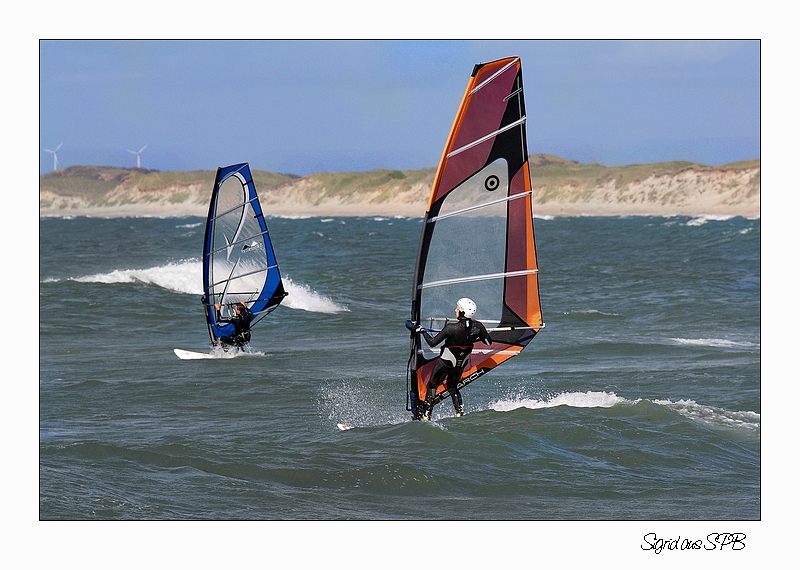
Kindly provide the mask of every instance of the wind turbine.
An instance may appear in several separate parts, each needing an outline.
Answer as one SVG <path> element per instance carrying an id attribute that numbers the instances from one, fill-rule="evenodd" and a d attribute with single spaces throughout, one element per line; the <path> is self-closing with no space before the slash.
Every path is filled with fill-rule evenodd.
<path id="1" fill-rule="evenodd" d="M 58 165 L 57 152 L 61 147 L 63 144 L 63 142 L 57 146 L 55 150 L 46 149 L 42 149 L 46 152 L 52 153 L 54 157 L 54 165 L 53 169 L 54 171 L 58 169 Z"/>
<path id="2" fill-rule="evenodd" d="M 130 150 L 128 150 L 128 152 L 136 155 L 137 157 L 137 168 L 141 168 L 140 155 L 147 147 L 149 145 L 144 145 L 138 152 Z"/>

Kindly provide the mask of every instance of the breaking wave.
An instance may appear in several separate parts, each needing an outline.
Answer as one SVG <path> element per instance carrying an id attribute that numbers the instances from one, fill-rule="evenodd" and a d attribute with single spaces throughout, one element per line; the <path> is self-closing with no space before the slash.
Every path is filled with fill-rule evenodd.
<path id="1" fill-rule="evenodd" d="M 77 282 L 92 283 L 140 283 L 159 286 L 165 289 L 185 294 L 202 295 L 202 262 L 194 260 L 186 260 L 145 269 L 131 269 L 119 270 L 70 279 Z M 282 276 L 285 289 L 289 294 L 281 304 L 285 307 L 313 312 L 334 313 L 349 311 L 347 307 L 316 291 L 306 284 L 296 283 L 286 276 Z"/>

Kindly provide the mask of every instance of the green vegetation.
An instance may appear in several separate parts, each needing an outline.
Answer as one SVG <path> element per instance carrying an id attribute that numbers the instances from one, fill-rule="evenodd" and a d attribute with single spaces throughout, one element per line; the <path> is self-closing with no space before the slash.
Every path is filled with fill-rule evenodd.
<path id="1" fill-rule="evenodd" d="M 182 185 L 199 184 L 206 185 L 210 188 L 214 181 L 215 173 L 211 171 L 190 171 L 186 172 L 174 171 L 153 171 L 141 172 L 134 170 L 124 181 L 125 187 L 137 187 L 142 190 L 148 190 L 160 188 L 173 185 Z"/>
<path id="2" fill-rule="evenodd" d="M 760 167 L 760 159 L 737 162 L 715 167 L 684 161 L 677 161 L 609 167 L 597 163 L 583 164 L 572 161 L 534 161 L 532 155 L 530 163 L 531 184 L 533 188 L 545 189 L 537 198 L 543 202 L 564 198 L 564 187 L 571 188 L 569 200 L 578 200 L 589 197 L 597 187 L 613 181 L 618 192 L 623 192 L 631 183 L 643 180 L 651 176 L 672 175 L 691 168 L 697 171 L 730 170 L 742 170 Z M 627 201 L 627 197 L 621 196 L 620 199 Z"/>
<path id="3" fill-rule="evenodd" d="M 398 192 L 410 190 L 416 184 L 425 183 L 426 178 L 430 178 L 426 186 L 430 186 L 435 169 L 428 169 L 402 171 L 383 169 L 378 169 L 365 172 L 326 172 L 313 174 L 303 178 L 307 183 L 306 194 L 311 202 L 318 204 L 327 199 L 336 198 L 344 202 L 353 202 L 358 201 L 360 196 L 368 193 L 377 195 L 372 197 L 373 202 L 386 202 L 392 200 Z"/>
<path id="4" fill-rule="evenodd" d="M 531 182 L 539 203 L 556 202 L 577 202 L 594 199 L 616 202 L 669 201 L 679 189 L 675 189 L 658 198 L 652 191 L 649 195 L 627 193 L 631 184 L 652 176 L 674 175 L 691 168 L 696 171 L 727 171 L 760 168 L 760 159 L 736 162 L 720 166 L 711 166 L 681 161 L 608 167 L 597 163 L 583 164 L 552 155 L 539 154 L 529 156 Z M 40 192 L 50 192 L 59 196 L 85 199 L 89 204 L 102 205 L 110 201 L 127 203 L 166 200 L 171 203 L 200 202 L 210 195 L 216 171 L 165 172 L 135 168 L 73 166 L 40 176 Z M 308 203 L 319 204 L 331 199 L 347 203 L 357 203 L 363 200 L 380 203 L 391 202 L 401 193 L 420 194 L 415 199 L 425 200 L 435 174 L 435 167 L 416 170 L 399 170 L 379 169 L 363 172 L 322 172 L 303 177 L 256 170 L 252 172 L 257 189 L 266 196 L 288 184 L 299 190 Z M 744 191 L 749 197 L 760 191 L 760 176 Z M 613 188 L 613 192 L 605 192 L 603 186 Z"/>
<path id="5" fill-rule="evenodd" d="M 93 204 L 102 204 L 110 192 L 119 188 L 128 190 L 137 189 L 141 192 L 153 191 L 169 187 L 182 187 L 197 186 L 201 194 L 210 195 L 217 171 L 161 171 L 133 168 L 78 166 L 72 166 L 40 176 L 40 191 L 49 191 L 61 196 L 83 198 Z M 257 188 L 264 189 L 288 182 L 299 177 L 293 175 L 279 174 L 255 170 L 251 172 Z M 173 203 L 184 202 L 190 198 L 190 193 L 178 191 L 169 197 L 169 201 Z M 145 194 L 140 197 L 143 201 L 157 201 L 157 197 Z M 132 203 L 136 200 L 130 197 L 121 198 L 122 203 Z"/>

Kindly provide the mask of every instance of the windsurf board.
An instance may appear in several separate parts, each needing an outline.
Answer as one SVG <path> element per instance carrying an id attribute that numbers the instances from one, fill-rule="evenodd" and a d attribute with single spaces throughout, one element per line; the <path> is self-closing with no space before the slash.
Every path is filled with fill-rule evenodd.
<path id="1" fill-rule="evenodd" d="M 184 350 L 176 348 L 175 347 L 174 352 L 180 359 L 188 360 L 195 359 L 202 359 L 215 358 L 215 355 L 212 353 L 201 353 Z"/>

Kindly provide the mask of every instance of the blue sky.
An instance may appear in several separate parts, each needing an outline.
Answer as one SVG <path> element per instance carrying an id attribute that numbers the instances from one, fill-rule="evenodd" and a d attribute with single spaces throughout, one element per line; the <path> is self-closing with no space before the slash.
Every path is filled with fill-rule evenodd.
<path id="1" fill-rule="evenodd" d="M 437 41 L 423 40 L 401 41 L 191 41 L 104 41 L 40 40 L 40 149 L 58 149 L 59 166 L 90 165 L 136 166 L 136 156 L 128 151 L 148 146 L 141 154 L 142 167 L 163 170 L 210 170 L 234 162 L 249 162 L 252 168 L 303 175 L 321 171 L 361 171 L 375 168 L 412 169 L 436 166 L 474 63 L 515 55 L 522 57 L 528 119 L 529 152 L 554 154 L 578 161 L 618 165 L 683 159 L 713 165 L 760 157 L 760 41 Z M 40 150 L 40 174 L 53 170 L 53 154 Z"/>

